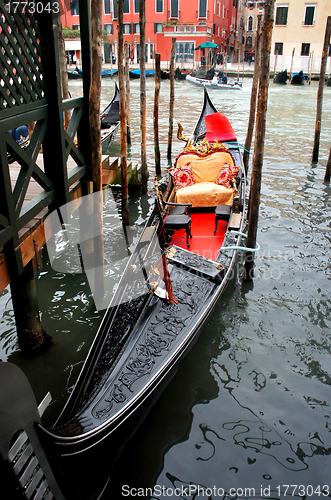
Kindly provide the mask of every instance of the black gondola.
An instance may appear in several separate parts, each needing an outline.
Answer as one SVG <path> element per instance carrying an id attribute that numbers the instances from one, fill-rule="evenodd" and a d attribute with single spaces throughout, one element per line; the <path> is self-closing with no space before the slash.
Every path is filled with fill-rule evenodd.
<path id="1" fill-rule="evenodd" d="M 178 66 L 175 71 L 174 77 L 176 78 L 174 79 L 181 80 L 185 80 L 186 78 L 187 72 L 185 71 L 181 71 L 181 70 Z"/>
<path id="2" fill-rule="evenodd" d="M 175 366 L 187 351 L 230 279 L 241 247 L 245 222 L 245 173 L 236 137 L 228 120 L 216 110 L 205 90 L 203 110 L 190 139 L 186 139 L 186 146 L 176 160 L 177 168 L 180 160 L 185 163 L 185 156 L 193 156 L 197 159 L 216 158 L 217 166 L 221 158 L 240 167 L 235 180 L 232 176 L 232 187 L 221 189 L 230 201 L 225 205 L 212 206 L 194 207 L 189 211 L 188 203 L 182 204 L 172 202 L 174 191 L 173 176 L 169 178 L 164 190 L 158 188 L 155 205 L 128 263 L 103 319 L 77 381 L 63 410 L 53 428 L 46 429 L 39 425 L 41 437 L 64 493 L 69 498 L 94 498 L 89 488 L 96 488 L 95 476 L 100 475 L 100 468 L 114 460 L 119 449 L 136 429 L 138 423 L 146 414 L 146 407 L 151 404 Z M 86 460 L 90 449 L 95 452 L 96 446 L 102 447 L 107 459 L 103 456 L 102 465 L 95 460 Z M 164 230 L 170 217 L 178 221 L 178 232 L 173 228 L 165 234 Z M 192 230 L 189 249 L 183 227 L 186 223 Z M 177 213 L 168 215 L 168 208 L 175 209 Z"/>
<path id="3" fill-rule="evenodd" d="M 291 80 L 291 84 L 296 85 L 304 85 L 305 83 L 305 77 L 302 70 L 298 73 L 293 74 Z"/>
<path id="4" fill-rule="evenodd" d="M 287 81 L 289 78 L 287 71 L 287 69 L 284 70 L 276 74 L 273 79 L 274 83 L 281 84 L 287 84 Z"/>
<path id="5" fill-rule="evenodd" d="M 108 150 L 112 144 L 117 131 L 119 127 L 119 92 L 117 84 L 115 82 L 115 91 L 114 96 L 112 100 L 108 105 L 101 113 L 101 137 L 102 153 L 105 154 Z"/>
<path id="6" fill-rule="evenodd" d="M 73 70 L 69 70 L 67 71 L 68 75 L 68 79 L 81 79 L 83 74 L 81 69 L 80 69 L 76 66 L 77 67 Z"/>

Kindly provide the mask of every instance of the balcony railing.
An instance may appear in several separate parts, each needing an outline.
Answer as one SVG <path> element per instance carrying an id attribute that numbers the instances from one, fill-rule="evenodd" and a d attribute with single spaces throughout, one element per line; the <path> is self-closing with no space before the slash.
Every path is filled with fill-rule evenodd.
<path id="1" fill-rule="evenodd" d="M 207 25 L 200 25 L 180 24 L 175 24 L 171 25 L 164 25 L 163 28 L 163 32 L 166 33 L 184 33 L 182 34 L 189 33 L 204 33 L 211 34 L 212 32 L 212 27 L 211 27 Z"/>

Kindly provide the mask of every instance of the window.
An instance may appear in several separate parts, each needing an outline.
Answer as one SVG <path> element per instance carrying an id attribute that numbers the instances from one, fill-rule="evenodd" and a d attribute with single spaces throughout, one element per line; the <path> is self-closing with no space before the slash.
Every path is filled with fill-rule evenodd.
<path id="1" fill-rule="evenodd" d="M 104 26 L 104 28 L 107 34 L 114 34 L 114 30 L 113 25 L 112 23 L 105 23 Z"/>
<path id="2" fill-rule="evenodd" d="M 134 0 L 134 13 L 139 13 L 140 9 L 140 1 L 138 0 Z"/>
<path id="3" fill-rule="evenodd" d="M 156 13 L 163 13 L 163 0 L 156 0 Z"/>
<path id="4" fill-rule="evenodd" d="M 306 7 L 304 25 L 309 26 L 307 25 L 312 26 L 314 23 L 314 17 L 315 9 L 315 5 L 306 5 Z"/>
<path id="5" fill-rule="evenodd" d="M 135 34 L 139 34 L 140 32 L 140 27 L 139 23 L 133 23 L 133 33 Z"/>
<path id="6" fill-rule="evenodd" d="M 279 6 L 278 8 L 277 6 L 276 17 L 276 25 L 286 25 L 287 23 L 288 10 L 288 6 Z"/>
<path id="7" fill-rule="evenodd" d="M 176 63 L 182 63 L 193 62 L 194 54 L 194 42 L 176 42 Z"/>
<path id="8" fill-rule="evenodd" d="M 74 24 L 76 25 L 72 25 L 72 29 L 75 30 L 80 30 L 80 25 L 78 24 Z"/>
<path id="9" fill-rule="evenodd" d="M 216 25 L 217 24 L 213 23 L 213 33 L 215 36 L 216 32 Z"/>
<path id="10" fill-rule="evenodd" d="M 71 15 L 79 15 L 79 2 L 77 1 L 71 1 L 70 5 L 71 7 Z"/>
<path id="11" fill-rule="evenodd" d="M 275 47 L 274 54 L 277 55 L 283 55 L 283 43 L 275 43 Z"/>
<path id="12" fill-rule="evenodd" d="M 248 47 L 252 47 L 252 37 L 248 36 L 246 39 L 246 46 Z"/>
<path id="13" fill-rule="evenodd" d="M 302 43 L 301 52 L 301 56 L 309 56 L 310 50 L 310 43 Z"/>
<path id="14" fill-rule="evenodd" d="M 104 0 L 104 14 L 111 14 L 111 0 Z"/>
<path id="15" fill-rule="evenodd" d="M 199 0 L 199 18 L 207 18 L 207 0 Z"/>
<path id="16" fill-rule="evenodd" d="M 123 34 L 131 34 L 131 24 L 129 23 L 123 23 Z"/>
<path id="17" fill-rule="evenodd" d="M 170 13 L 170 17 L 173 18 L 178 18 L 178 0 L 171 0 Z"/>
<path id="18" fill-rule="evenodd" d="M 123 11 L 124 15 L 126 13 L 130 13 L 129 6 L 129 0 L 124 0 L 123 5 Z"/>
<path id="19" fill-rule="evenodd" d="M 113 34 L 113 24 L 109 23 L 105 23 L 104 26 L 104 30 L 105 30 L 107 34 Z"/>
<path id="20" fill-rule="evenodd" d="M 163 29 L 163 27 L 162 23 L 154 23 L 154 33 L 162 33 Z"/>
<path id="21" fill-rule="evenodd" d="M 117 0 L 113 0 L 113 19 L 117 19 Z"/>
<path id="22" fill-rule="evenodd" d="M 253 31 L 253 16 L 249 16 L 248 21 L 248 31 Z"/>

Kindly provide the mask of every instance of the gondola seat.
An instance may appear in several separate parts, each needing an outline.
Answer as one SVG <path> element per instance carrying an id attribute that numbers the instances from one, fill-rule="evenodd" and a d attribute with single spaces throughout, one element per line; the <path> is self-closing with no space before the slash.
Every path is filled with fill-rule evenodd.
<path id="1" fill-rule="evenodd" d="M 199 156 L 190 152 L 180 155 L 177 160 L 174 168 L 169 171 L 173 176 L 176 173 L 175 168 L 179 168 L 190 164 L 194 178 L 194 182 L 190 185 L 176 189 L 175 201 L 178 203 L 188 203 L 195 207 L 215 207 L 219 205 L 227 205 L 231 206 L 233 201 L 233 191 L 232 187 L 226 187 L 217 183 L 216 182 L 223 167 L 226 164 L 234 168 L 234 162 L 231 154 L 225 151 L 218 151 L 205 156 Z"/>

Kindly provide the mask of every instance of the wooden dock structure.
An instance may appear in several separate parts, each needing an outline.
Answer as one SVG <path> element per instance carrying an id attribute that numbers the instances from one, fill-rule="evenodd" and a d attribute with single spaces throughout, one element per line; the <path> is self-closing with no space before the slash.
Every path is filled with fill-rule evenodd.
<path id="1" fill-rule="evenodd" d="M 46 243 L 44 228 L 44 221 L 49 213 L 48 208 L 44 208 L 30 220 L 26 224 L 23 228 L 18 231 L 19 243 L 21 251 L 23 268 L 34 258 L 38 259 L 38 255 L 41 249 Z M 104 186 L 110 184 L 115 180 L 118 173 L 118 158 L 103 155 L 102 160 L 102 180 Z M 10 284 L 11 280 L 5 253 L 0 250 L 0 293 Z M 42 187 L 32 178 L 27 189 L 23 204 L 23 207 L 42 194 Z M 82 183 L 79 181 L 74 182 L 69 191 L 69 201 L 77 200 L 77 207 L 82 194 Z M 14 190 L 20 171 L 20 165 L 15 161 L 10 167 L 10 176 L 12 189 Z M 69 157 L 68 164 L 68 172 L 70 173 L 76 166 L 73 160 Z M 42 153 L 39 153 L 36 163 L 43 170 L 43 160 Z M 87 191 L 90 191 L 90 186 L 87 186 Z"/>
<path id="2" fill-rule="evenodd" d="M 23 349 L 32 349 L 42 344 L 44 337 L 39 315 L 38 302 L 34 278 L 38 263 L 38 254 L 45 242 L 43 223 L 48 213 L 89 192 L 92 179 L 92 157 L 89 118 L 89 92 L 91 81 L 91 50 L 90 1 L 79 0 L 81 34 L 83 85 L 83 96 L 78 98 L 62 99 L 59 55 L 58 26 L 56 19 L 56 9 L 45 9 L 42 13 L 33 12 L 18 5 L 14 15 L 5 3 L 0 4 L 1 25 L 0 36 L 2 50 L 0 57 L 0 291 L 10 284 L 19 346 Z M 17 143 L 10 132 L 29 125 L 32 131 L 28 145 L 24 150 Z M 111 166 L 108 159 L 103 172 L 104 182 L 111 176 Z M 66 129 L 64 123 L 64 113 L 69 110 L 72 116 Z"/>

